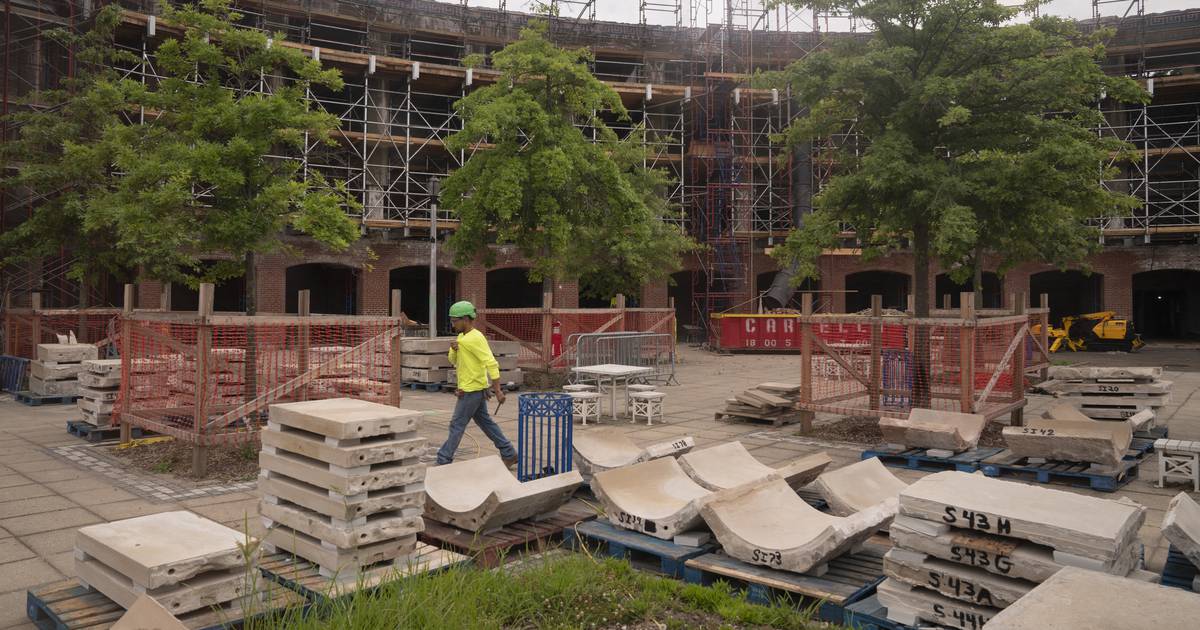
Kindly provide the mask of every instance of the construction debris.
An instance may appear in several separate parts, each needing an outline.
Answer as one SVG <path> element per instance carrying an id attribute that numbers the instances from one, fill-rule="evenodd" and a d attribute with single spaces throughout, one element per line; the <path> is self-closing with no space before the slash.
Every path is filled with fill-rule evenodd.
<path id="1" fill-rule="evenodd" d="M 796 413 L 795 404 L 799 399 L 800 384 L 766 382 L 737 394 L 733 398 L 727 399 L 725 409 L 717 415 L 718 419 L 723 416 L 745 419 L 771 421 L 780 424 Z"/>
<path id="2" fill-rule="evenodd" d="M 882 417 L 878 425 L 885 441 L 891 444 L 897 444 L 913 448 L 939 449 L 956 453 L 975 448 L 987 423 L 984 415 L 929 409 L 913 408 L 907 418 Z"/>
<path id="3" fill-rule="evenodd" d="M 689 452 L 694 446 L 694 439 L 688 435 L 666 442 L 651 444 L 644 447 L 639 446 L 621 430 L 613 427 L 598 427 L 589 429 L 579 429 L 573 433 L 572 442 L 574 468 L 579 471 L 585 482 L 590 484 L 592 477 L 597 473 L 658 458 L 676 456 Z"/>
<path id="4" fill-rule="evenodd" d="M 425 441 L 416 434 L 422 413 L 365 401 L 343 398 L 272 405 L 263 440 L 259 485 L 262 496 L 260 509 L 267 532 L 265 539 L 267 552 L 286 551 L 319 566 L 321 575 L 343 585 L 376 580 L 413 559 L 418 534 L 423 528 L 425 466 L 418 461 Z"/>
<path id="5" fill-rule="evenodd" d="M 80 582 L 95 589 L 125 608 L 131 608 L 142 594 L 148 595 L 174 615 L 229 603 L 248 592 L 246 563 L 254 559 L 245 559 L 238 543 L 254 542 L 242 533 L 187 511 L 175 511 L 88 526 L 77 530 L 75 549 L 75 566 Z"/>
<path id="6" fill-rule="evenodd" d="M 832 461 L 827 454 L 821 453 L 795 459 L 780 467 L 776 468 L 762 464 L 737 440 L 688 453 L 679 457 L 679 465 L 699 485 L 714 491 L 732 488 L 776 474 L 786 481 L 793 489 L 797 489 L 813 481 Z"/>
<path id="7" fill-rule="evenodd" d="M 66 343 L 38 344 L 37 349 L 37 359 L 30 362 L 29 391 L 37 396 L 77 396 L 79 387 L 78 376 L 83 370 L 83 361 L 92 360 L 98 358 L 98 348 L 91 344 Z"/>
<path id="8" fill-rule="evenodd" d="M 549 515 L 566 503 L 583 481 L 579 472 L 574 470 L 521 483 L 508 469 L 497 454 L 436 466 L 427 471 L 425 479 L 427 497 L 426 514 L 428 518 L 468 531 L 482 533 L 494 530 L 518 520 Z"/>
<path id="9" fill-rule="evenodd" d="M 1157 367 L 1114 368 L 1099 367 L 1052 367 L 1048 369 L 1049 380 L 1042 383 L 1037 388 L 1061 399 L 1092 419 L 1105 420 L 1119 420 L 1137 417 L 1135 431 L 1153 427 L 1153 418 L 1161 408 L 1169 403 L 1172 382 L 1161 379 L 1162 369 Z M 1148 417 L 1145 412 L 1152 414 Z"/>

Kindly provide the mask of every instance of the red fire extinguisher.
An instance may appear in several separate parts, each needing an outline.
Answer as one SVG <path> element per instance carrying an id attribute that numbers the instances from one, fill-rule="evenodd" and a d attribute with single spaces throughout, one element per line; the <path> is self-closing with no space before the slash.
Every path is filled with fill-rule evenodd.
<path id="1" fill-rule="evenodd" d="M 560 356 L 563 350 L 562 346 L 563 344 L 561 328 L 561 321 L 555 320 L 552 324 L 551 347 L 552 357 L 556 358 Z"/>

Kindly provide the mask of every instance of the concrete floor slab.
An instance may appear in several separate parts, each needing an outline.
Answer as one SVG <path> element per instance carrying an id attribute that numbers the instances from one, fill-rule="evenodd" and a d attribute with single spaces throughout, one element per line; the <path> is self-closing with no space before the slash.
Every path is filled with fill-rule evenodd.
<path id="1" fill-rule="evenodd" d="M 31 558 L 0 565 L 0 575 L 4 576 L 4 580 L 0 580 L 0 593 L 15 591 L 24 591 L 32 587 L 52 581 L 63 579 L 64 574 L 55 569 L 42 558 Z"/>
<path id="2" fill-rule="evenodd" d="M 11 538 L 0 539 L 0 565 L 7 563 L 37 557 L 36 553 L 18 539 L 10 537 Z"/>
<path id="3" fill-rule="evenodd" d="M 52 528 L 59 529 L 66 527 L 76 527 L 100 522 L 101 518 L 95 514 L 83 508 L 72 508 L 0 520 L 0 526 L 17 536 L 22 536 L 48 530 Z"/>

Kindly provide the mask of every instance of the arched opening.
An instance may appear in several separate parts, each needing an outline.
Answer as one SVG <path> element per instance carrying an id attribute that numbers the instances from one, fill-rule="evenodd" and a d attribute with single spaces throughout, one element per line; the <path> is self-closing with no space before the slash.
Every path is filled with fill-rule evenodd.
<path id="1" fill-rule="evenodd" d="M 401 291 L 401 310 L 410 318 L 419 322 L 429 322 L 429 266 L 406 266 L 392 269 L 389 273 L 389 289 Z M 457 290 L 458 272 L 452 269 L 438 268 L 437 275 L 437 317 L 440 331 L 449 331 L 448 309 L 457 299 Z"/>
<path id="2" fill-rule="evenodd" d="M 1132 280 L 1134 326 L 1144 337 L 1156 339 L 1191 339 L 1200 338 L 1200 271 L 1171 269 L 1150 271 L 1134 274 Z"/>
<path id="3" fill-rule="evenodd" d="M 528 278 L 528 269 L 515 267 L 487 271 L 486 283 L 487 308 L 529 308 L 542 306 L 542 283 L 532 283 Z"/>
<path id="4" fill-rule="evenodd" d="M 287 268 L 285 275 L 285 308 L 288 313 L 298 313 L 298 292 L 302 290 L 310 290 L 310 312 L 314 314 L 347 315 L 357 315 L 358 273 L 356 269 L 343 265 L 320 263 L 309 263 L 297 265 Z"/>
<path id="5" fill-rule="evenodd" d="M 1054 270 L 1036 273 L 1030 276 L 1030 305 L 1037 304 L 1041 294 L 1047 294 L 1049 298 L 1051 324 L 1058 326 L 1064 316 L 1075 315 L 1100 311 L 1103 307 L 1102 293 L 1103 281 L 1102 273 L 1087 275 L 1077 270 L 1060 271 Z"/>
<path id="6" fill-rule="evenodd" d="M 677 323 L 681 326 L 688 326 L 695 325 L 692 301 L 692 281 L 693 271 L 684 270 L 671 274 L 668 286 L 668 297 L 674 300 Z"/>
<path id="7" fill-rule="evenodd" d="M 756 295 L 761 299 L 762 309 L 767 310 L 785 308 L 801 310 L 802 304 L 801 295 L 805 292 L 817 292 L 819 288 L 819 281 L 812 279 L 805 279 L 795 289 L 785 284 L 778 287 L 773 286 L 777 280 L 784 281 L 778 277 L 783 271 L 779 270 L 756 274 Z M 814 309 L 817 309 L 820 301 L 819 297 L 814 297 Z"/>
<path id="8" fill-rule="evenodd" d="M 950 296 L 951 308 L 959 308 L 961 304 L 960 293 L 974 291 L 974 279 L 968 279 L 964 284 L 957 284 L 947 273 L 937 274 L 935 281 L 935 309 L 944 306 L 945 296 Z M 977 308 L 1002 308 L 1003 304 L 1002 280 L 996 273 L 984 271 L 982 275 L 982 304 L 977 304 Z"/>
<path id="9" fill-rule="evenodd" d="M 871 296 L 877 294 L 882 296 L 883 307 L 888 309 L 907 310 L 907 298 L 910 292 L 911 279 L 908 274 L 889 271 L 863 271 L 847 275 L 845 280 L 847 312 L 854 313 L 870 308 Z"/>
<path id="10" fill-rule="evenodd" d="M 214 283 L 213 310 L 219 312 L 245 312 L 245 280 L 244 275 Z M 170 290 L 170 306 L 172 311 L 185 311 L 189 312 L 198 310 L 199 298 L 198 290 L 181 283 L 172 283 Z M 201 263 L 202 267 L 209 268 L 217 262 L 209 260 Z"/>

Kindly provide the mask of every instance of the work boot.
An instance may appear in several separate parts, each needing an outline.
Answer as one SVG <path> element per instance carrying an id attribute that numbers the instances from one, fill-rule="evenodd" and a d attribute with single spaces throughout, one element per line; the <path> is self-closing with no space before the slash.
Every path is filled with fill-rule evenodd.
<path id="1" fill-rule="evenodd" d="M 511 469 L 517 467 L 519 460 L 516 456 L 509 458 L 501 458 L 506 467 Z"/>

